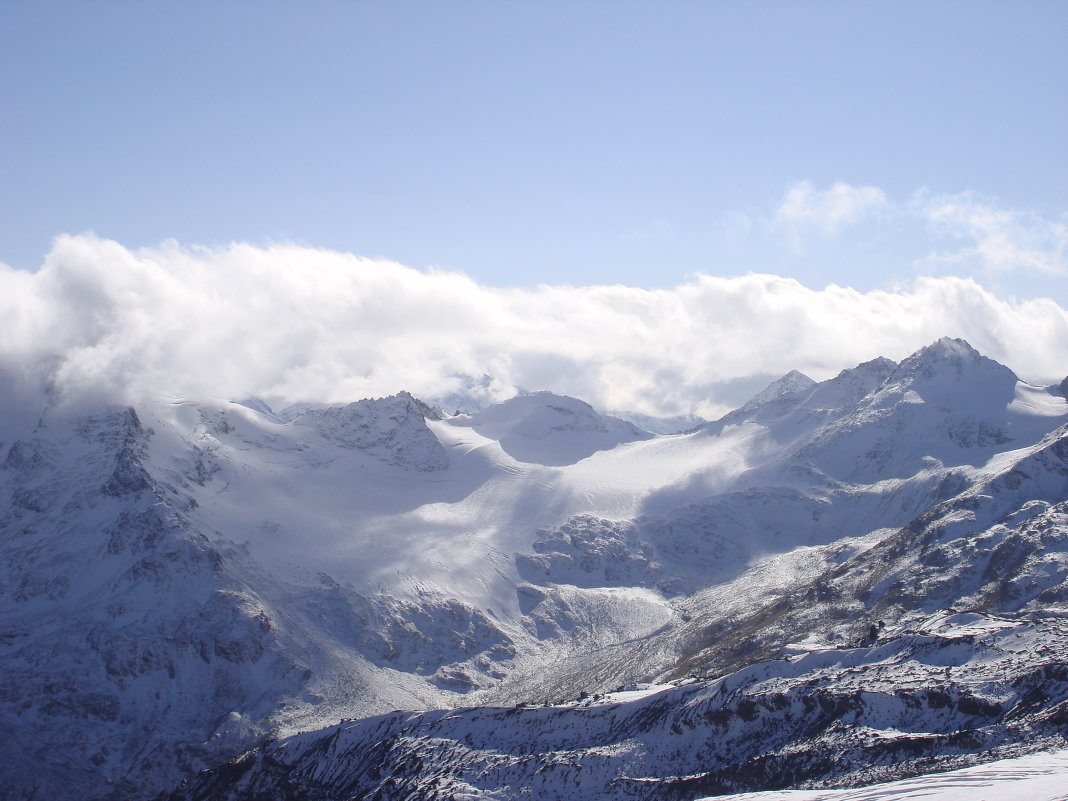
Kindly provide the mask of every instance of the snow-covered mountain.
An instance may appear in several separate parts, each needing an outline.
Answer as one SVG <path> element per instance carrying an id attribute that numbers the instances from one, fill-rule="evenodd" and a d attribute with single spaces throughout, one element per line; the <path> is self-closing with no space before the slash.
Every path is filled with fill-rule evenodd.
<path id="1" fill-rule="evenodd" d="M 940 340 L 898 364 L 879 358 L 820 383 L 792 372 L 731 414 L 683 435 L 656 436 L 571 398 L 536 392 L 451 417 L 405 393 L 341 406 L 307 405 L 276 413 L 259 400 L 232 403 L 163 398 L 131 408 L 13 407 L 0 446 L 0 712 L 4 798 L 146 798 L 273 737 L 284 737 L 176 792 L 175 798 L 256 797 L 517 797 L 523 787 L 542 797 L 679 797 L 826 781 L 874 781 L 1064 742 L 1068 639 L 1061 619 L 1068 603 L 1068 404 L 1056 388 L 1034 387 L 958 340 Z"/>
<path id="2" fill-rule="evenodd" d="M 276 741 L 209 773 L 168 797 L 172 801 L 199 799 L 305 798 L 312 799 L 388 798 L 457 799 L 533 797 L 543 799 L 690 799 L 754 788 L 776 789 L 813 781 L 877 781 L 911 773 L 960 766 L 978 751 L 988 759 L 1063 744 L 1068 702 L 1068 668 L 1052 654 L 1068 647 L 1068 627 L 1061 618 L 1027 622 L 977 615 L 940 613 L 874 642 L 840 650 L 814 650 L 795 657 L 760 663 L 716 680 L 624 689 L 567 703 L 467 708 L 422 713 L 394 712 Z"/>

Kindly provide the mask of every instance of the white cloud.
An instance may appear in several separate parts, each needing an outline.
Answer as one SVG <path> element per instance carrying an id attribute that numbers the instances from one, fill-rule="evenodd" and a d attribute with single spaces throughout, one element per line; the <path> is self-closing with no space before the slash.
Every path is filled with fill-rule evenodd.
<path id="1" fill-rule="evenodd" d="M 775 212 L 775 222 L 792 226 L 809 225 L 814 226 L 829 234 L 846 225 L 854 224 L 879 209 L 888 205 L 887 197 L 881 189 L 871 186 L 853 186 L 840 182 L 835 183 L 830 189 L 818 190 L 809 181 L 801 181 L 789 189 Z"/>
<path id="2" fill-rule="evenodd" d="M 1028 270 L 1061 275 L 1068 274 L 1068 226 L 1063 222 L 1047 220 L 1036 215 L 998 207 L 995 201 L 981 199 L 970 193 L 932 198 L 920 204 L 923 216 L 937 230 L 966 243 L 961 250 L 931 254 L 932 260 L 972 263 L 987 273 L 1000 273 L 1012 270 Z"/>
<path id="3" fill-rule="evenodd" d="M 806 237 L 814 231 L 826 237 L 837 234 L 844 238 L 846 227 L 855 237 L 890 239 L 915 250 L 912 260 L 924 268 L 942 273 L 981 274 L 990 280 L 1012 271 L 1050 276 L 1068 275 L 1068 215 L 1051 220 L 1033 212 L 1004 207 L 998 200 L 971 192 L 933 195 L 923 188 L 904 201 L 895 201 L 875 186 L 853 186 L 839 182 L 827 189 L 818 189 L 808 180 L 789 187 L 770 218 L 764 219 L 763 230 L 785 234 L 796 250 L 803 250 Z M 743 231 L 737 224 L 730 231 Z"/>
<path id="4" fill-rule="evenodd" d="M 134 403 L 146 394 L 239 398 L 255 394 L 274 402 L 345 401 L 406 390 L 429 397 L 456 385 L 456 374 L 495 376 L 494 393 L 515 385 L 576 395 L 601 408 L 660 414 L 723 412 L 723 387 L 746 376 L 799 369 L 819 379 L 878 355 L 898 359 L 943 335 L 960 336 L 1029 379 L 1049 381 L 1062 377 L 1068 348 L 1068 312 L 1050 300 L 1005 301 L 965 277 L 924 278 L 899 291 L 860 292 L 832 285 L 817 292 L 787 278 L 756 274 L 727 278 L 700 276 L 669 291 L 610 286 L 503 289 L 479 285 L 461 273 L 415 270 L 395 263 L 294 246 L 181 249 L 175 243 L 131 252 L 117 243 L 86 236 L 60 237 L 37 274 L 0 268 L 0 313 L 6 324 L 0 342 L 0 366 L 13 377 L 51 373 L 55 387 L 68 397 L 100 396 Z"/>

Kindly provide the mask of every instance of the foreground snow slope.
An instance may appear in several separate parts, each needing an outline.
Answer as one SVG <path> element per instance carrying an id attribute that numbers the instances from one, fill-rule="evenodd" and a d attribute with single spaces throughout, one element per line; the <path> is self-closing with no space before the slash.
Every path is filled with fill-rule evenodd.
<path id="1" fill-rule="evenodd" d="M 1008 801 L 1064 801 L 1068 789 L 1068 750 L 1032 754 L 990 762 L 982 765 L 909 779 L 872 785 L 859 789 L 837 790 L 796 790 L 733 794 L 716 797 L 717 801 L 922 801 Z"/>
<path id="2" fill-rule="evenodd" d="M 75 409 L 45 402 L 31 415 L 24 402 L 3 422 L 0 458 L 0 722 L 11 735 L 0 743 L 4 798 L 127 798 L 157 792 L 264 739 L 397 710 L 557 701 L 649 679 L 710 681 L 760 663 L 827 650 L 912 627 L 950 606 L 1043 621 L 1049 648 L 1062 648 L 1052 623 L 1065 604 L 1065 397 L 1027 384 L 958 340 L 941 340 L 898 364 L 879 358 L 819 384 L 789 374 L 740 410 L 687 434 L 655 437 L 573 399 L 538 392 L 469 414 L 448 417 L 406 394 L 334 407 L 311 404 L 276 414 L 264 403 L 161 398 L 133 409 Z M 1006 744 L 1017 730 L 999 718 L 988 736 Z"/>

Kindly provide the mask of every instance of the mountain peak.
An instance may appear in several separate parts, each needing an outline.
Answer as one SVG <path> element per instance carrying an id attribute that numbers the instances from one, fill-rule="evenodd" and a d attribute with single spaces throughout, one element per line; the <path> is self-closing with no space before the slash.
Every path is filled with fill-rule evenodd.
<path id="1" fill-rule="evenodd" d="M 944 337 L 919 350 L 901 362 L 898 368 L 890 378 L 890 384 L 905 381 L 912 383 L 930 383 L 957 382 L 964 380 L 1014 386 L 1019 379 L 1011 370 L 998 362 L 983 355 L 963 339 Z"/>
<path id="2" fill-rule="evenodd" d="M 960 352 L 965 352 L 978 355 L 980 353 L 965 340 L 960 338 L 955 338 L 947 336 L 943 336 L 930 345 L 925 349 L 938 349 L 943 351 Z"/>
<path id="3" fill-rule="evenodd" d="M 394 396 L 381 399 L 385 401 L 395 400 L 405 403 L 409 405 L 426 419 L 435 420 L 441 420 L 445 415 L 440 409 L 433 407 L 416 397 L 406 390 L 401 390 Z"/>
<path id="4" fill-rule="evenodd" d="M 902 365 L 913 363 L 923 364 L 932 362 L 947 361 L 954 363 L 974 363 L 985 358 L 981 353 L 965 340 L 957 338 L 943 337 L 921 348 L 903 361 Z"/>
<path id="5" fill-rule="evenodd" d="M 448 465 L 448 458 L 442 445 L 427 427 L 426 419 L 440 420 L 443 415 L 404 390 L 395 395 L 382 398 L 361 400 L 344 406 L 310 410 L 295 419 L 300 423 L 313 426 L 326 439 L 346 448 L 362 450 L 388 463 L 405 469 L 426 472 L 444 470 Z"/>
<path id="6" fill-rule="evenodd" d="M 772 382 L 763 390 L 741 407 L 741 411 L 749 411 L 767 403 L 772 402 L 814 386 L 816 382 L 806 375 L 797 370 L 792 370 L 780 378 Z"/>
<path id="7" fill-rule="evenodd" d="M 575 398 L 544 391 L 525 395 L 519 395 L 473 414 L 470 418 L 472 427 L 480 433 L 498 441 L 506 452 L 519 461 L 557 466 L 572 464 L 601 450 L 611 449 L 622 443 L 648 439 L 653 435 L 624 420 L 597 412 L 590 404 Z"/>
<path id="8" fill-rule="evenodd" d="M 982 354 L 964 339 L 945 336 L 920 349 L 916 354 L 923 354 L 928 358 L 944 359 L 975 360 L 983 358 Z"/>

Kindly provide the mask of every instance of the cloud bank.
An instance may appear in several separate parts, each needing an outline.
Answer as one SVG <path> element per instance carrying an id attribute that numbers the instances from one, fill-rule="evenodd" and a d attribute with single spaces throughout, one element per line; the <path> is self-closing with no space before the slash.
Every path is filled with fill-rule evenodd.
<path id="1" fill-rule="evenodd" d="M 486 391 L 502 399 L 518 386 L 575 395 L 602 409 L 664 415 L 693 413 L 712 418 L 740 402 L 729 393 L 741 383 L 798 369 L 820 380 L 877 355 L 898 359 L 943 335 L 963 337 L 1028 380 L 1048 383 L 1068 372 L 1068 312 L 1050 300 L 1009 301 L 996 297 L 970 278 L 922 278 L 900 290 L 864 292 L 834 285 L 812 290 L 789 278 L 757 274 L 723 278 L 701 275 L 673 289 L 652 290 L 621 286 L 542 286 L 531 290 L 483 287 L 459 272 L 416 270 L 396 263 L 295 246 L 183 248 L 174 243 L 136 251 L 91 235 L 59 237 L 40 270 L 31 274 L 0 266 L 0 365 L 9 382 L 46 378 L 61 399 L 95 398 L 134 403 L 149 395 L 239 399 L 256 395 L 276 404 L 347 401 L 405 390 L 424 397 L 438 397 L 488 373 L 494 379 Z"/>

